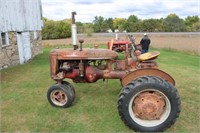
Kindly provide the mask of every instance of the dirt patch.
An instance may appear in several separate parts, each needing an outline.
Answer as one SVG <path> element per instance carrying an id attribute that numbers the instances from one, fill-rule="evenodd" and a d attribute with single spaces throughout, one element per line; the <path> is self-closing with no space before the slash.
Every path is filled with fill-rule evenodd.
<path id="1" fill-rule="evenodd" d="M 153 34 L 149 34 L 149 36 L 151 40 L 151 47 L 158 48 L 163 48 L 176 50 L 181 51 L 191 52 L 196 54 L 200 54 L 200 34 L 177 34 L 163 34 L 155 33 Z M 83 37 L 85 45 L 86 44 L 104 44 L 106 45 L 108 41 L 112 40 L 110 39 L 115 39 L 115 34 L 110 34 L 107 33 L 103 34 L 95 34 L 90 37 L 86 35 L 82 34 L 78 35 L 78 39 Z M 70 44 L 72 43 L 72 39 L 70 38 L 66 39 L 62 39 L 50 40 L 43 40 L 43 46 L 62 45 Z M 133 34 L 136 39 L 136 43 L 138 44 L 143 36 L 141 33 L 136 33 L 138 34 Z M 127 40 L 127 36 L 124 34 L 119 34 L 119 39 L 122 40 Z"/>

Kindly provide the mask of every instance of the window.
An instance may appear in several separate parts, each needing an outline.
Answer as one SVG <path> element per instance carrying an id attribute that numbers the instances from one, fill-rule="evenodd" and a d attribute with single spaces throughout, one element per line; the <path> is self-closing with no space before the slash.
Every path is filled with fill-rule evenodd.
<path id="1" fill-rule="evenodd" d="M 0 41 L 1 47 L 5 47 L 9 45 L 9 42 L 8 33 L 2 32 L 0 37 Z"/>

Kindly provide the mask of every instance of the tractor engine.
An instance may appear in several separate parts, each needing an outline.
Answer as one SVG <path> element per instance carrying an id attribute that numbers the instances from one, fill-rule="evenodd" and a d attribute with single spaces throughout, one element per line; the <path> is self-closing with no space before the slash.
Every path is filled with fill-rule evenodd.
<path id="1" fill-rule="evenodd" d="M 118 55 L 119 54 L 114 51 L 113 51 L 105 49 L 83 49 L 83 51 L 81 47 L 81 50 L 61 49 L 55 49 L 50 52 L 51 77 L 55 80 L 60 81 L 61 81 L 65 78 L 67 78 L 71 79 L 75 82 L 85 82 L 90 83 L 95 82 L 99 79 L 110 78 L 118 78 L 125 75 L 117 72 L 111 72 L 112 70 L 112 66 L 113 62 L 112 62 Z"/>
<path id="2" fill-rule="evenodd" d="M 82 60 L 78 61 L 61 61 L 59 68 L 59 71 L 64 73 L 64 77 L 66 78 L 70 78 L 71 79 L 75 82 L 80 82 L 84 83 L 85 82 L 90 83 L 95 82 L 99 79 L 102 79 L 103 77 L 104 71 L 106 68 L 106 61 L 104 60 L 92 61 L 94 60 L 89 61 L 85 60 Z"/>

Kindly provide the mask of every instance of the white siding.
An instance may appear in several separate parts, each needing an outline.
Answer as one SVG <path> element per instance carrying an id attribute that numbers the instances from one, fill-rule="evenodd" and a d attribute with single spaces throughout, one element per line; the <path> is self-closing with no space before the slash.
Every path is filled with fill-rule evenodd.
<path id="1" fill-rule="evenodd" d="M 26 62 L 30 59 L 31 59 L 31 55 L 32 57 L 31 52 L 32 54 L 31 50 L 30 37 L 30 36 L 29 32 L 25 32 L 19 33 L 18 31 L 17 35 L 17 39 L 19 54 L 19 58 L 20 64 L 22 64 Z"/>
<path id="2" fill-rule="evenodd" d="M 42 9 L 41 0 L 0 0 L 0 32 L 13 31 L 21 32 L 22 31 L 30 31 L 41 30 L 42 26 L 43 26 L 42 19 Z"/>

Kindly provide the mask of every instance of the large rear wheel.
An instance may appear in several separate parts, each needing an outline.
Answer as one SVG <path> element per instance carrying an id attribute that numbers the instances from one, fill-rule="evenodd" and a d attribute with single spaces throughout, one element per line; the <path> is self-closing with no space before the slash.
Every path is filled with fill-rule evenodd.
<path id="1" fill-rule="evenodd" d="M 126 86 L 125 86 L 120 94 L 118 102 L 118 106 L 119 114 L 126 125 L 135 130 L 135 131 L 152 132 L 159 132 L 164 130 L 174 124 L 181 110 L 181 106 L 180 97 L 175 87 L 170 83 L 158 77 L 149 76 L 145 76 L 137 79 L 131 82 Z"/>

